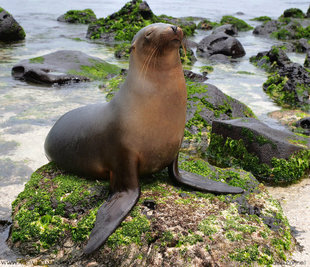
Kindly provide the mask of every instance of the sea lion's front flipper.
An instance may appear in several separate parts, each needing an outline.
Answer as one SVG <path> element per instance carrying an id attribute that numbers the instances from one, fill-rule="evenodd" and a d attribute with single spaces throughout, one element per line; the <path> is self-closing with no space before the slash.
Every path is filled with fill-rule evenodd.
<path id="1" fill-rule="evenodd" d="M 84 250 L 84 254 L 89 254 L 93 252 L 101 246 L 115 230 L 128 214 L 134 206 L 138 200 L 140 194 L 140 190 L 138 187 L 135 189 L 129 189 L 125 191 L 116 192 L 98 209 L 95 225 L 90 235 L 89 240 Z"/>
<path id="2" fill-rule="evenodd" d="M 170 177 L 180 183 L 187 185 L 196 189 L 201 190 L 207 192 L 219 194 L 234 194 L 243 193 L 244 190 L 241 188 L 227 185 L 227 184 L 212 180 L 202 176 L 181 170 L 178 169 L 178 158 L 176 158 L 168 167 Z"/>

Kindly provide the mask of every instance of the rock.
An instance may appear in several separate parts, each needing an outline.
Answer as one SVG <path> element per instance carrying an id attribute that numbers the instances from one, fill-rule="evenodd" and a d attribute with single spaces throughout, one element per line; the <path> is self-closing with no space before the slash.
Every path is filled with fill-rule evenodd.
<path id="1" fill-rule="evenodd" d="M 210 158 L 214 159 L 219 165 L 219 161 L 226 162 L 226 165 L 235 164 L 251 172 L 257 177 L 262 179 L 271 180 L 274 182 L 291 182 L 301 178 L 310 167 L 310 143 L 308 138 L 304 138 L 291 133 L 278 130 L 271 128 L 254 118 L 238 119 L 221 121 L 217 120 L 212 122 L 212 135 L 209 148 L 209 152 Z M 223 153 L 214 152 L 214 149 L 219 149 L 219 145 Z M 216 156 L 223 157 L 220 159 Z"/>
<path id="2" fill-rule="evenodd" d="M 306 53 L 304 52 L 310 51 L 310 44 L 306 38 L 302 38 L 294 42 L 296 49 L 297 52 Z"/>
<path id="3" fill-rule="evenodd" d="M 295 126 L 298 127 L 302 128 L 306 131 L 303 131 L 303 134 L 305 134 L 309 136 L 310 134 L 310 117 L 305 117 L 307 118 L 304 118 L 296 122 Z"/>
<path id="4" fill-rule="evenodd" d="M 284 17 L 287 18 L 304 18 L 306 17 L 302 10 L 301 10 L 297 8 L 289 8 L 291 9 L 286 9 L 283 14 Z"/>
<path id="5" fill-rule="evenodd" d="M 0 6 L 0 41 L 8 42 L 24 40 L 26 35 L 23 28 L 19 25 L 12 15 L 2 8 Z"/>
<path id="6" fill-rule="evenodd" d="M 189 79 L 196 82 L 203 82 L 207 80 L 208 78 L 204 75 L 198 74 L 193 72 L 189 70 L 184 69 L 184 76 Z"/>
<path id="7" fill-rule="evenodd" d="M 279 22 L 275 20 L 270 20 L 272 21 L 266 21 L 268 22 L 264 23 L 261 25 L 256 26 L 254 30 L 253 29 L 253 34 L 258 35 L 269 35 L 274 32 L 277 31 L 280 24 Z"/>
<path id="8" fill-rule="evenodd" d="M 310 68 L 310 48 L 307 52 L 304 64 L 304 67 L 309 68 Z"/>
<path id="9" fill-rule="evenodd" d="M 270 51 L 260 52 L 255 57 L 251 57 L 250 61 L 259 67 L 263 68 L 270 73 L 268 80 L 264 83 L 263 88 L 278 104 L 284 107 L 299 108 L 307 109 L 307 108 L 310 103 L 309 97 L 310 93 L 310 74 L 304 67 L 299 64 L 291 62 L 284 51 L 281 49 L 273 47 Z"/>
<path id="10" fill-rule="evenodd" d="M 212 33 L 213 34 L 214 34 L 218 33 L 223 32 L 228 35 L 232 36 L 237 35 L 238 31 L 235 25 L 230 24 L 227 24 L 220 26 L 214 29 Z"/>
<path id="11" fill-rule="evenodd" d="M 251 250 L 255 257 L 247 259 L 248 264 L 256 265 L 262 261 L 272 265 L 275 261 L 285 263 L 281 259 L 293 251 L 295 243 L 285 216 L 279 204 L 251 174 L 237 169 L 222 169 L 212 166 L 205 161 L 180 153 L 180 166 L 187 171 L 192 171 L 216 180 L 240 186 L 245 190 L 244 194 L 234 197 L 225 197 L 202 192 L 193 192 L 191 188 L 173 186 L 166 170 L 140 180 L 141 194 L 140 199 L 134 208 L 102 247 L 92 255 L 84 256 L 82 250 L 92 229 L 98 207 L 107 199 L 107 195 L 81 214 L 73 214 L 68 218 L 63 216 L 62 209 L 53 209 L 49 200 L 54 197 L 61 203 L 70 200 L 74 209 L 82 205 L 84 198 L 91 195 L 90 188 L 96 185 L 109 189 L 109 183 L 103 180 L 97 181 L 76 176 L 61 171 L 51 162 L 33 173 L 23 192 L 20 193 L 13 205 L 12 218 L 13 222 L 8 244 L 15 251 L 27 256 L 27 260 L 38 265 L 44 261 L 55 266 L 131 266 L 186 266 L 190 263 L 196 266 L 223 266 L 244 264 L 243 255 Z M 156 210 L 150 209 L 143 204 L 156 199 Z M 268 262 L 265 253 L 255 251 L 263 251 L 268 245 Z M 284 245 L 280 247 L 273 240 L 281 240 Z M 278 229 L 270 227 L 273 221 L 277 223 Z M 29 206 L 34 206 L 34 210 L 29 211 Z"/>
<path id="12" fill-rule="evenodd" d="M 221 24 L 214 22 L 213 22 L 208 19 L 202 18 L 198 24 L 197 27 L 197 29 L 204 30 L 211 30 L 215 27 L 219 26 Z"/>
<path id="13" fill-rule="evenodd" d="M 228 56 L 221 54 L 215 54 L 213 55 L 212 55 L 208 58 L 212 61 L 220 63 L 231 63 L 231 58 Z"/>
<path id="14" fill-rule="evenodd" d="M 97 19 L 95 14 L 94 14 L 93 10 L 89 9 L 84 9 L 86 10 L 70 10 L 57 18 L 57 21 L 71 23 L 75 23 L 88 24 L 93 22 Z"/>
<path id="15" fill-rule="evenodd" d="M 21 79 L 30 82 L 52 85 L 53 84 L 64 84 L 70 82 L 75 82 L 88 81 L 94 79 L 102 79 L 115 76 L 116 74 L 120 73 L 121 69 L 102 60 L 88 55 L 79 51 L 62 50 L 31 59 L 23 60 L 12 67 L 12 76 L 17 79 Z"/>
<path id="16" fill-rule="evenodd" d="M 208 146 L 208 139 L 210 128 L 209 128 L 214 120 L 218 119 L 227 120 L 234 118 L 241 117 L 245 118 L 254 116 L 253 112 L 244 104 L 237 100 L 226 95 L 214 85 L 206 83 L 204 84 L 192 82 L 188 82 L 187 85 L 188 94 L 186 123 L 184 140 L 181 147 L 190 153 L 205 154 Z"/>
<path id="17" fill-rule="evenodd" d="M 241 57 L 245 55 L 245 51 L 243 47 L 239 41 L 234 37 L 228 35 L 222 32 L 218 32 L 220 33 L 212 34 L 202 39 L 199 43 L 197 49 L 197 55 L 201 56 L 202 57 L 209 57 L 216 54 L 222 54 L 226 56 L 229 56 L 233 58 L 237 58 Z"/>
<path id="18" fill-rule="evenodd" d="M 220 22 L 222 24 L 231 24 L 235 25 L 239 32 L 240 31 L 248 31 L 254 28 L 248 24 L 244 21 L 235 17 L 231 16 L 223 16 Z"/>
<path id="19" fill-rule="evenodd" d="M 133 0 L 128 2 L 118 11 L 105 18 L 101 18 L 89 25 L 87 32 L 86 37 L 93 40 L 98 40 L 103 43 L 112 44 L 119 43 L 119 41 L 126 41 L 131 42 L 137 32 L 144 27 L 152 23 L 169 23 L 177 25 L 183 29 L 184 35 L 189 36 L 193 35 L 197 25 L 195 23 L 184 18 L 176 18 L 163 15 L 157 17 L 151 10 L 147 2 L 139 0 Z"/>

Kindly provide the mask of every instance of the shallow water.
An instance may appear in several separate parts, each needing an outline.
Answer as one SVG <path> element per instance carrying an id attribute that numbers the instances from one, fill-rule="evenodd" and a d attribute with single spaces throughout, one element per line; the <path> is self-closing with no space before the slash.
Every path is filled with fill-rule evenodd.
<path id="1" fill-rule="evenodd" d="M 15 0 L 2 0 L 0 5 L 12 14 L 15 18 L 25 29 L 27 37 L 24 42 L 8 45 L 0 44 L 0 219 L 10 219 L 11 203 L 22 189 L 31 174 L 35 169 L 48 162 L 44 154 L 43 145 L 46 134 L 58 117 L 67 111 L 86 104 L 105 101 L 105 95 L 98 88 L 98 82 L 66 85 L 61 87 L 48 87 L 29 84 L 11 78 L 11 69 L 13 65 L 23 59 L 35 57 L 62 49 L 79 50 L 123 67 L 127 67 L 127 62 L 119 61 L 115 59 L 111 48 L 103 45 L 90 42 L 85 39 L 87 25 L 73 25 L 57 22 L 57 17 L 70 9 L 79 9 L 92 8 L 98 17 L 104 17 L 120 9 L 126 1 L 117 0 L 103 1 L 96 0 L 88 1 L 45 1 L 35 0 L 22 2 Z M 259 118 L 275 128 L 284 128 L 267 117 L 267 113 L 279 109 L 264 93 L 261 86 L 266 79 L 266 74 L 249 63 L 249 57 L 260 51 L 267 50 L 277 41 L 266 38 L 254 37 L 250 32 L 239 34 L 238 38 L 246 50 L 246 56 L 232 64 L 214 64 L 214 72 L 210 74 L 208 82 L 214 84 L 227 94 L 249 105 Z M 245 14 L 238 16 L 254 26 L 258 23 L 248 20 L 254 17 L 264 15 L 276 18 L 287 8 L 296 7 L 306 11 L 309 5 L 309 0 L 292 1 L 270 0 L 214 1 L 194 0 L 190 1 L 174 0 L 167 1 L 157 0 L 147 1 L 155 14 L 165 14 L 179 17 L 184 16 L 197 16 L 206 17 L 212 20 L 219 20 L 224 15 L 235 15 L 238 11 Z M 0 258 L 8 259 L 14 257 L 7 249 L 3 242 L 5 233 L 0 233 Z M 199 71 L 200 66 L 213 64 L 203 60 L 196 63 L 192 70 Z M 302 63 L 305 55 L 291 54 L 292 60 Z M 200 31 L 193 39 L 198 41 L 209 33 Z M 250 71 L 253 75 L 238 74 L 239 71 Z M 77 41 L 72 38 L 80 38 L 86 41 Z"/>

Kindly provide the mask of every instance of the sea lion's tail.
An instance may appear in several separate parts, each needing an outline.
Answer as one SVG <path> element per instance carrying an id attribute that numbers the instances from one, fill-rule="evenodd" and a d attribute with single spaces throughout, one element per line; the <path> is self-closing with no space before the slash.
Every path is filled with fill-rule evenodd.
<path id="1" fill-rule="evenodd" d="M 84 254 L 90 254 L 99 248 L 108 238 L 115 230 L 120 224 L 128 214 L 134 206 L 138 200 L 140 195 L 140 188 L 130 189 L 126 191 L 116 192 L 98 209 L 95 225 L 92 231 L 88 242 L 84 249 Z"/>
<path id="2" fill-rule="evenodd" d="M 178 156 L 173 162 L 173 163 L 168 166 L 169 176 L 173 179 L 179 183 L 181 183 L 189 186 L 196 189 L 211 193 L 220 194 L 239 194 L 244 192 L 243 188 L 238 187 L 230 186 L 224 183 L 212 180 L 202 176 L 181 170 L 178 169 Z"/>

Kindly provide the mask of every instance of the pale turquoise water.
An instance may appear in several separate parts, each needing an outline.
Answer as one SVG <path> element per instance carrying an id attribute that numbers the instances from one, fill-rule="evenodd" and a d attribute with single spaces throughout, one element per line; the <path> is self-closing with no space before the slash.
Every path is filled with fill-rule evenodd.
<path id="1" fill-rule="evenodd" d="M 120 9 L 126 1 L 105 1 L 101 0 L 83 1 L 53 1 L 31 0 L 24 1 L 16 0 L 1 0 L 0 5 L 11 13 L 24 28 L 27 34 L 25 42 L 12 45 L 6 45 L 0 44 L 0 219 L 8 219 L 10 215 L 10 204 L 21 190 L 32 172 L 47 161 L 44 155 L 43 144 L 46 134 L 57 118 L 67 111 L 86 104 L 105 101 L 104 95 L 98 88 L 98 82 L 79 84 L 74 84 L 61 87 L 45 87 L 28 84 L 11 78 L 11 67 L 20 60 L 33 57 L 63 49 L 79 50 L 91 55 L 99 57 L 113 63 L 126 67 L 128 63 L 115 60 L 111 48 L 100 44 L 92 43 L 87 41 L 79 42 L 72 39 L 78 37 L 84 39 L 88 26 L 80 25 L 70 25 L 56 21 L 57 17 L 70 9 L 77 9 L 92 8 L 98 17 L 106 16 Z M 246 56 L 232 65 L 216 64 L 214 72 L 210 74 L 208 82 L 212 83 L 228 94 L 240 100 L 250 106 L 259 118 L 276 127 L 280 127 L 267 118 L 267 113 L 279 108 L 262 92 L 261 86 L 267 75 L 253 66 L 248 61 L 249 57 L 260 51 L 269 49 L 275 43 L 273 39 L 254 37 L 251 32 L 241 33 L 238 38 L 246 50 Z M 286 8 L 297 7 L 306 12 L 309 5 L 309 0 L 294 1 L 268 0 L 256 1 L 252 0 L 232 1 L 213 1 L 193 0 L 189 1 L 173 0 L 169 1 L 153 0 L 148 2 L 151 8 L 155 14 L 165 14 L 179 17 L 184 16 L 200 16 L 218 20 L 224 15 L 235 15 L 238 11 L 245 14 L 237 16 L 255 26 L 256 22 L 248 21 L 253 17 L 267 15 L 277 19 Z M 7 252 L 0 233 L 0 258 L 7 258 Z M 211 63 L 206 61 L 198 61 L 194 67 L 193 71 L 198 71 L 200 66 Z M 208 33 L 200 31 L 193 39 L 198 41 Z M 302 62 L 305 55 L 298 55 L 292 54 L 293 59 Z M 240 75 L 237 71 L 247 71 L 256 75 Z"/>

